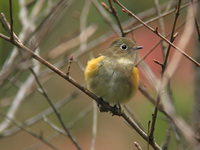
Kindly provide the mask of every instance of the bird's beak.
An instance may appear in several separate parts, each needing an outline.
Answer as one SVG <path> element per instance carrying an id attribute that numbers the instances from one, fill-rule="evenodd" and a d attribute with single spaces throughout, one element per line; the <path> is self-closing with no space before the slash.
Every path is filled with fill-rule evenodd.
<path id="1" fill-rule="evenodd" d="M 136 46 L 132 47 L 132 50 L 136 50 L 143 49 L 143 46 Z"/>

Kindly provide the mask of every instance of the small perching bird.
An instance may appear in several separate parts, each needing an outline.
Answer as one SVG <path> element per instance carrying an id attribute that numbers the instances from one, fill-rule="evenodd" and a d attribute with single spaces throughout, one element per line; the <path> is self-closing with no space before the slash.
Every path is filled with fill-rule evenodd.
<path id="1" fill-rule="evenodd" d="M 89 89 L 90 90 L 98 96 L 102 98 L 107 102 L 113 104 L 118 104 L 126 102 L 132 97 L 137 90 L 139 85 L 139 73 L 137 68 L 135 64 L 137 60 L 137 50 L 142 49 L 142 46 L 136 46 L 136 43 L 128 38 L 120 37 L 113 42 L 107 50 L 106 48 L 106 55 L 102 55 L 89 61 L 88 60 L 87 66 L 84 73 L 85 77 L 86 83 Z"/>

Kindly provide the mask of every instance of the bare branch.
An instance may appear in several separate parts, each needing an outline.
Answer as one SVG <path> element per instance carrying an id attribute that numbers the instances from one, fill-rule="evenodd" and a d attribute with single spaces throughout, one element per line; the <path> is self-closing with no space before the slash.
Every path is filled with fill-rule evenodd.
<path id="1" fill-rule="evenodd" d="M 13 123 L 20 128 L 32 136 L 39 140 L 50 148 L 54 150 L 58 150 L 55 146 L 42 137 L 42 136 L 35 133 L 30 130 L 23 127 L 23 125 L 22 125 L 16 121 L 12 118 L 10 118 L 7 116 L 1 113 L 0 115 L 7 119 L 11 122 Z"/>
<path id="2" fill-rule="evenodd" d="M 120 21 L 117 13 L 112 3 L 112 0 L 108 0 L 110 7 L 111 10 L 113 15 L 114 16 L 116 20 L 118 25 L 121 32 L 121 36 L 124 37 L 125 35 Z"/>
<path id="3" fill-rule="evenodd" d="M 117 0 L 113 0 L 122 8 L 123 8 L 123 11 L 129 15 L 133 17 L 139 21 L 141 23 L 147 28 L 158 36 L 162 39 L 164 40 L 179 52 L 187 58 L 192 62 L 198 67 L 200 67 L 200 64 L 190 56 L 181 49 L 172 43 L 166 38 L 157 31 L 159 30 L 154 29 L 150 26 L 148 25 L 144 22 L 142 20 L 129 10 Z"/>
<path id="4" fill-rule="evenodd" d="M 160 31 L 163 36 L 166 36 L 165 30 L 164 17 L 163 17 L 159 18 L 158 22 L 159 20 Z M 155 5 L 157 12 L 158 16 L 161 16 L 161 12 L 162 14 L 161 9 L 160 5 L 159 0 L 154 0 Z M 163 40 L 162 42 L 162 47 L 163 57 L 165 54 L 165 50 L 167 45 L 166 44 Z"/>
<path id="5" fill-rule="evenodd" d="M 7 116 L 12 119 L 14 119 L 17 111 L 18 111 L 18 109 L 22 101 L 26 95 L 27 91 L 31 88 L 31 86 L 34 82 L 34 78 L 31 74 L 20 88 L 13 101 L 12 104 L 7 113 Z M 0 124 L 0 132 L 2 132 L 11 124 L 10 120 L 6 119 Z M 35 66 L 34 69 L 34 70 L 36 74 L 38 73 L 40 68 L 39 66 Z"/>
<path id="6" fill-rule="evenodd" d="M 66 80 L 83 92 L 93 99 L 101 106 L 105 109 L 103 110 L 109 111 L 114 115 L 120 116 L 134 129 L 140 134 L 143 139 L 148 140 L 148 136 L 143 130 L 139 128 L 139 126 L 124 113 L 114 107 L 110 106 L 107 102 L 104 102 L 101 98 L 97 97 L 94 93 L 90 92 L 90 91 L 79 84 L 73 79 L 69 76 L 68 76 L 63 72 L 44 59 L 22 44 L 22 43 L 15 40 L 16 41 L 11 41 L 4 35 L 0 34 L 0 38 L 1 37 L 6 40 L 12 43 L 18 47 L 19 47 L 29 53 L 33 58 L 37 60 L 41 63 L 48 67 L 48 68 L 52 70 L 64 79 Z M 150 142 L 151 146 L 156 150 L 160 150 L 160 147 L 154 142 Z"/>
<path id="7" fill-rule="evenodd" d="M 164 13 L 159 16 L 156 16 L 151 19 L 150 19 L 144 22 L 147 24 L 151 23 L 160 19 L 161 18 L 168 16 L 171 14 L 174 14 L 172 13 L 176 12 L 176 8 L 174 9 L 172 9 Z M 125 33 L 126 34 L 127 34 L 133 31 L 142 27 L 143 27 L 143 24 L 140 24 L 124 31 Z M 181 9 L 188 7 L 190 4 L 190 2 L 186 2 L 186 3 L 181 5 Z M 144 16 L 139 14 L 138 17 L 142 18 L 140 19 L 144 18 Z M 148 12 L 147 14 L 149 14 Z"/>
<path id="8" fill-rule="evenodd" d="M 170 39 L 170 42 L 173 42 L 174 40 L 174 36 L 176 28 L 176 26 L 179 15 L 180 8 L 181 4 L 181 0 L 179 0 L 177 6 L 177 11 L 176 11 L 173 25 Z M 163 65 L 162 71 L 162 75 L 163 74 L 167 66 L 168 58 L 170 53 L 171 45 L 169 45 L 167 50 Z"/>
<path id="9" fill-rule="evenodd" d="M 12 4 L 12 0 L 9 0 L 9 4 L 10 18 L 10 35 L 12 41 L 13 39 L 13 10 L 12 6 L 13 8 Z"/>
<path id="10" fill-rule="evenodd" d="M 134 145 L 138 150 L 142 150 L 142 149 L 138 142 L 136 142 L 135 140 Z"/>
<path id="11" fill-rule="evenodd" d="M 89 106 L 88 106 L 83 110 L 77 114 L 77 115 L 71 122 L 67 124 L 68 129 L 72 129 L 76 123 L 82 119 L 84 119 L 86 115 L 87 115 L 91 112 L 92 108 L 90 104 Z M 48 138 L 47 136 L 48 141 L 49 141 L 56 137 L 60 135 L 60 133 L 56 132 L 57 133 L 52 133 Z M 42 144 L 38 143 L 34 143 L 34 144 L 30 146 L 30 149 L 35 149 L 35 148 L 40 146 Z M 29 148 L 27 149 L 29 150 Z"/>
<path id="12" fill-rule="evenodd" d="M 49 120 L 48 119 L 46 116 L 43 116 L 43 118 L 44 122 L 45 122 L 52 128 L 59 133 L 63 135 L 67 136 L 64 130 L 59 127 L 53 123 Z"/>
<path id="13" fill-rule="evenodd" d="M 60 123 L 65 132 L 69 138 L 76 147 L 78 150 L 82 150 L 82 149 L 76 140 L 75 137 L 73 137 L 71 133 L 64 123 L 62 118 L 60 114 L 50 98 L 45 90 L 42 85 L 34 71 L 31 70 L 33 75 L 34 75 L 35 80 L 39 87 L 41 89 L 44 96 L 47 101 L 52 108 Z"/>
<path id="14" fill-rule="evenodd" d="M 81 33 L 86 29 L 87 25 L 87 18 L 90 10 L 91 4 L 91 0 L 85 0 L 85 1 L 82 12 L 81 11 L 80 22 L 80 31 Z M 81 51 L 85 49 L 87 49 L 87 42 L 88 36 L 85 34 L 81 34 L 80 37 L 80 49 Z"/>
<path id="15" fill-rule="evenodd" d="M 92 3 L 101 15 L 102 17 L 105 21 L 112 29 L 115 33 L 120 34 L 119 31 L 119 30 L 116 24 L 114 24 L 112 20 L 108 14 L 106 12 L 101 6 L 98 2 L 97 0 L 92 0 Z M 103 3 L 102 1 L 101 5 Z M 107 4 L 106 6 L 108 7 Z M 104 6 L 103 4 L 102 6 Z"/>
<path id="16" fill-rule="evenodd" d="M 54 112 L 50 106 L 49 108 L 48 108 L 36 115 L 28 119 L 23 122 L 23 127 L 30 126 L 40 121 L 41 121 L 43 116 L 47 116 L 53 113 L 54 113 Z M 73 100 L 77 97 L 77 93 L 73 93 L 69 96 L 68 96 L 65 98 L 61 100 L 56 103 L 55 102 L 55 107 L 58 109 L 64 106 L 69 103 L 69 102 Z M 2 136 L 10 136 L 18 132 L 19 130 L 20 132 L 20 128 L 14 126 L 14 127 L 11 128 L 4 131 L 1 135 Z"/>
<path id="17" fill-rule="evenodd" d="M 91 143 L 90 150 L 95 150 L 95 146 L 97 133 L 97 121 L 98 117 L 97 119 L 98 115 L 98 109 L 95 101 L 93 101 L 93 116 L 92 131 L 92 138 Z"/>

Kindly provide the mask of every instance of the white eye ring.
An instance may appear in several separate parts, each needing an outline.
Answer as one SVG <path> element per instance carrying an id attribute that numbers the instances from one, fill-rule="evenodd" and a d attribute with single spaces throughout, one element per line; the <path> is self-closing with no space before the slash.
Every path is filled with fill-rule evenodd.
<path id="1" fill-rule="evenodd" d="M 123 44 L 119 47 L 123 50 L 127 50 L 128 48 L 129 47 L 125 44 Z"/>

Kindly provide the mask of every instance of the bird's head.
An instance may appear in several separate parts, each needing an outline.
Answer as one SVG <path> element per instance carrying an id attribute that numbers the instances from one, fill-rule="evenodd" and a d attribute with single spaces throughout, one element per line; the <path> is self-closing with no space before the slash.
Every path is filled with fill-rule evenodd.
<path id="1" fill-rule="evenodd" d="M 135 42 L 135 41 L 129 39 L 124 37 L 121 37 L 119 38 L 112 42 L 113 43 L 109 46 L 111 47 L 109 48 L 111 52 L 114 57 L 120 57 L 135 58 L 136 55 L 138 50 L 144 48 L 141 46 L 137 46 Z"/>

